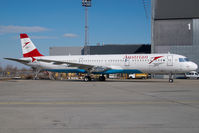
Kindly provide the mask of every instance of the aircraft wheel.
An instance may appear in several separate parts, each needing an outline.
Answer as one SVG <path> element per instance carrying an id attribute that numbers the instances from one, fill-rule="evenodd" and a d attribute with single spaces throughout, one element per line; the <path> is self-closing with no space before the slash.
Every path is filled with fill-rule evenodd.
<path id="1" fill-rule="evenodd" d="M 173 83 L 173 79 L 169 79 L 169 82 L 172 83 Z"/>
<path id="2" fill-rule="evenodd" d="M 171 72 L 169 75 L 169 83 L 173 83 L 173 74 Z"/>
<path id="3" fill-rule="evenodd" d="M 91 77 L 89 76 L 85 76 L 84 79 L 85 82 L 91 81 Z"/>
<path id="4" fill-rule="evenodd" d="M 99 79 L 99 81 L 105 81 L 106 80 L 105 76 L 100 76 Z"/>

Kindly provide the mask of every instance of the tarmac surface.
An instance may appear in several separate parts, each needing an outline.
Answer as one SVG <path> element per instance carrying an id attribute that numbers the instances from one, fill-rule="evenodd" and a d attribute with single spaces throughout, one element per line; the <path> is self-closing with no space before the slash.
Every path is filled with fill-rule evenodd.
<path id="1" fill-rule="evenodd" d="M 174 83 L 170 83 L 166 80 L 109 80 L 105 82 L 100 82 L 96 81 L 92 82 L 86 82 L 75 80 L 65 81 L 35 80 L 14 80 L 0 81 L 0 133 L 134 133 L 199 133 L 199 80 L 175 80 Z"/>

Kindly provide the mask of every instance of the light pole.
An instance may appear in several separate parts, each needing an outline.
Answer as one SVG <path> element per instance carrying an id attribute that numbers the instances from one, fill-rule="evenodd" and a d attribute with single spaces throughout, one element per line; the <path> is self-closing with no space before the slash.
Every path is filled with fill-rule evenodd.
<path id="1" fill-rule="evenodd" d="M 153 0 L 151 0 L 151 53 L 155 53 L 155 46 L 154 41 L 155 43 L 154 38 L 154 33 L 155 29 L 154 25 L 155 23 L 154 19 L 155 15 L 155 1 Z"/>
<path id="2" fill-rule="evenodd" d="M 91 7 L 91 0 L 82 0 L 82 6 L 86 7 L 85 8 L 85 40 L 84 51 L 84 55 L 87 55 L 88 53 L 88 46 L 87 48 L 88 44 L 88 41 L 89 43 L 88 38 L 88 7 Z"/>

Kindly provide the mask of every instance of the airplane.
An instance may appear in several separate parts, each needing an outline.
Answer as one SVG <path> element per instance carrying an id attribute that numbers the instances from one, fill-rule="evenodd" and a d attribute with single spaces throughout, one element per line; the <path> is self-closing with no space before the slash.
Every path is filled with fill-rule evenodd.
<path id="1" fill-rule="evenodd" d="M 58 56 L 45 56 L 41 54 L 30 39 L 27 34 L 23 33 L 20 36 L 23 54 L 23 58 L 15 59 L 17 58 L 3 58 L 5 59 L 15 61 L 32 67 L 35 73 L 35 79 L 40 71 L 60 72 L 69 73 L 85 73 L 84 81 L 91 81 L 91 74 L 100 74 L 99 79 L 101 81 L 105 81 L 106 79 L 104 75 L 107 74 L 126 73 L 130 74 L 135 73 L 139 73 L 162 74 L 169 74 L 169 82 L 173 83 L 173 74 L 180 74 L 192 71 L 195 71 L 198 67 L 198 65 L 191 61 L 190 61 L 184 56 L 176 54 L 169 54 L 171 53 L 165 54 L 125 54 L 103 55 L 80 55 Z"/>

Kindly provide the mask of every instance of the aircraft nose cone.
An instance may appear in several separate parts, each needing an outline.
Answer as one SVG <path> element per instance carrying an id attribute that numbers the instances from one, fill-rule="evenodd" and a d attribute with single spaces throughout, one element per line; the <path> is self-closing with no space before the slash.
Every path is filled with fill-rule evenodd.
<path id="1" fill-rule="evenodd" d="M 198 65 L 196 63 L 192 63 L 190 68 L 195 71 L 196 70 L 198 69 Z"/>
<path id="2" fill-rule="evenodd" d="M 195 69 L 198 69 L 198 65 L 196 63 L 195 65 Z"/>

